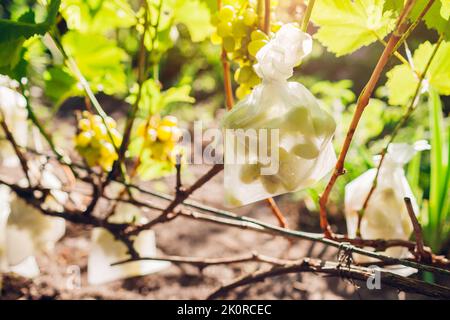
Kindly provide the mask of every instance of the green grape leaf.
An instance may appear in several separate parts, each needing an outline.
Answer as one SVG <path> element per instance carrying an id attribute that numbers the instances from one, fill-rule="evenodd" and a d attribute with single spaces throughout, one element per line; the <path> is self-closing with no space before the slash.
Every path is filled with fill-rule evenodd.
<path id="1" fill-rule="evenodd" d="M 104 33 L 116 28 L 128 28 L 136 24 L 136 16 L 128 1 L 124 0 L 62 0 L 61 8 L 61 12 L 67 23 L 68 28 L 72 30 L 78 30 L 82 32 L 99 33 Z"/>
<path id="2" fill-rule="evenodd" d="M 194 103 L 195 99 L 189 95 L 191 89 L 191 85 L 182 85 L 177 87 L 175 86 L 165 91 L 161 91 L 159 83 L 152 79 L 147 79 L 142 86 L 141 96 L 139 104 L 139 115 L 144 118 L 148 117 L 148 114 L 158 114 L 171 105 L 177 103 Z M 135 102 L 137 94 L 137 84 L 132 89 L 132 93 L 127 100 L 131 105 Z"/>
<path id="3" fill-rule="evenodd" d="M 424 17 L 425 24 L 427 28 L 436 30 L 439 34 L 443 34 L 445 36 L 446 40 L 450 40 L 450 24 L 449 20 L 450 10 L 450 0 L 442 0 L 440 1 L 435 1 Z M 413 21 L 416 20 L 427 4 L 429 0 L 418 0 L 413 9 L 410 15 L 410 19 Z"/>
<path id="4" fill-rule="evenodd" d="M 54 102 L 56 106 L 58 106 L 71 96 L 76 95 L 80 90 L 76 87 L 77 81 L 70 73 L 70 72 L 63 67 L 56 66 L 52 67 L 45 71 L 44 75 L 45 85 L 45 92 L 46 96 L 50 98 Z"/>
<path id="5" fill-rule="evenodd" d="M 440 11 L 441 16 L 446 20 L 449 20 L 450 16 L 450 1 L 448 0 L 441 0 L 442 4 Z"/>
<path id="6" fill-rule="evenodd" d="M 56 15 L 60 4 L 60 0 L 54 0 L 50 2 L 46 19 L 40 23 L 35 23 L 35 16 L 33 11 L 29 10 L 20 16 L 17 21 L 8 20 L 4 19 L 0 19 L 0 67 L 5 70 L 5 73 L 13 73 L 12 69 L 19 63 L 20 59 L 21 50 L 25 40 L 35 35 L 44 35 L 55 22 Z"/>
<path id="7" fill-rule="evenodd" d="M 194 103 L 195 99 L 189 95 L 191 90 L 191 86 L 186 84 L 178 87 L 172 87 L 166 91 L 163 92 L 163 103 L 164 107 L 168 106 L 173 103 Z"/>
<path id="8" fill-rule="evenodd" d="M 175 172 L 175 168 L 173 164 L 169 162 L 165 161 L 158 161 L 151 158 L 147 156 L 141 156 L 141 163 L 138 168 L 138 173 L 139 177 L 143 180 L 151 180 L 165 176 L 166 176 Z"/>
<path id="9" fill-rule="evenodd" d="M 204 40 L 210 36 L 214 29 L 210 22 L 210 11 L 208 8 L 207 4 L 200 0 L 178 0 L 177 3 L 174 14 L 174 23 L 181 23 L 185 25 L 189 31 L 191 38 L 193 42 L 199 42 Z"/>
<path id="10" fill-rule="evenodd" d="M 389 0 L 385 2 L 384 7 L 384 11 L 392 11 L 398 13 L 400 13 L 404 6 L 404 0 Z"/>
<path id="11" fill-rule="evenodd" d="M 418 77 L 408 65 L 398 65 L 391 69 L 387 74 L 388 79 L 386 86 L 388 91 L 389 101 L 391 105 L 406 105 L 413 95 L 418 84 Z M 450 42 L 443 42 L 437 52 L 428 70 L 426 77 L 428 83 L 442 95 L 450 95 Z M 435 45 L 427 41 L 421 44 L 414 53 L 413 58 L 414 68 L 419 75 L 425 68 L 427 63 L 433 52 Z"/>
<path id="12" fill-rule="evenodd" d="M 417 77 L 411 72 L 411 68 L 404 64 L 393 67 L 387 74 L 388 80 L 386 84 L 389 100 L 389 105 L 406 105 L 413 94 L 414 94 L 417 83 Z"/>
<path id="13" fill-rule="evenodd" d="M 117 46 L 115 40 L 110 40 L 99 34 L 84 33 L 80 33 L 76 31 L 70 31 L 63 36 L 62 42 L 65 49 L 75 60 L 81 72 L 88 81 L 94 91 L 101 91 L 109 95 L 118 94 L 124 94 L 127 90 L 127 78 L 124 63 L 127 61 L 128 57 L 125 51 Z"/>
<path id="14" fill-rule="evenodd" d="M 313 12 L 312 21 L 320 28 L 314 37 L 330 51 L 339 57 L 351 53 L 360 48 L 368 45 L 380 38 L 384 38 L 388 33 L 392 31 L 395 25 L 395 19 L 391 10 L 383 12 L 383 7 L 386 0 L 360 0 L 356 1 L 348 0 L 323 0 L 317 1 Z"/>
<path id="15" fill-rule="evenodd" d="M 0 19 L 0 29 L 2 30 L 0 34 L 0 43 L 4 42 L 13 41 L 18 39 L 22 39 L 24 40 L 32 36 L 37 35 L 41 35 L 45 34 L 54 23 L 58 9 L 60 4 L 60 0 L 54 0 L 49 3 L 48 9 L 48 13 L 47 17 L 44 22 L 38 23 L 34 23 L 34 14 L 32 11 L 28 11 L 20 17 L 18 21 L 14 21 L 5 19 Z"/>

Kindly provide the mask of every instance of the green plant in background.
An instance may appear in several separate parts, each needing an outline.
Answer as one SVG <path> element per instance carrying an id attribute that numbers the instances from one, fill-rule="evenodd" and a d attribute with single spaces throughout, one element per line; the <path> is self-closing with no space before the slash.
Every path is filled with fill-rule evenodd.
<path id="1" fill-rule="evenodd" d="M 436 252 L 438 252 L 442 249 L 442 245 L 450 238 L 449 230 L 450 232 L 450 165 L 450 127 L 443 117 L 442 105 L 439 94 L 434 90 L 430 90 L 429 107 L 430 117 L 431 149 L 431 170 L 430 181 L 429 200 L 425 202 L 421 214 L 421 220 L 424 231 L 425 242 Z"/>

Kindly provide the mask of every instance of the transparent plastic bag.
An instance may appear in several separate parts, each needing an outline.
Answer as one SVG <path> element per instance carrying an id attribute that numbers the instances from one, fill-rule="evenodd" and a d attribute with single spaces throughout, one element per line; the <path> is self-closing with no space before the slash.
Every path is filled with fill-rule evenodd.
<path id="1" fill-rule="evenodd" d="M 225 203 L 228 207 L 237 207 L 284 193 L 291 192 L 312 186 L 326 175 L 335 166 L 336 158 L 331 142 L 336 126 L 333 118 L 319 106 L 318 102 L 311 92 L 300 83 L 287 81 L 293 74 L 293 68 L 300 63 L 302 58 L 311 52 L 312 38 L 292 24 L 286 24 L 278 31 L 270 42 L 259 51 L 256 57 L 258 62 L 253 68 L 262 79 L 262 83 L 225 115 L 222 125 L 225 137 L 225 147 L 224 151 L 225 165 L 224 173 Z M 241 138 L 244 130 L 246 138 Z"/>
<path id="2" fill-rule="evenodd" d="M 406 178 L 403 166 L 410 161 L 417 151 L 428 150 L 430 147 L 426 141 L 419 141 L 412 145 L 404 143 L 390 144 L 377 180 L 377 186 L 372 195 L 360 223 L 360 231 L 362 239 L 397 239 L 408 240 L 413 230 L 412 224 L 404 200 L 405 196 L 410 198 L 415 214 L 419 213 L 417 202 Z M 375 178 L 377 169 L 373 167 L 345 186 L 345 211 L 348 236 L 351 238 L 356 237 L 358 224 L 358 213 L 362 208 Z M 384 253 L 392 257 L 403 258 L 408 257 L 408 249 L 400 247 L 393 247 L 387 249 Z M 359 262 L 368 262 L 374 259 L 355 254 L 355 259 Z M 379 155 L 376 160 L 379 161 Z"/>
<path id="3" fill-rule="evenodd" d="M 88 282 L 92 285 L 96 285 L 137 276 L 143 276 L 163 270 L 169 267 L 171 263 L 164 261 L 135 261 L 119 265 L 111 266 L 111 264 L 128 259 L 129 257 L 126 246 L 121 242 L 115 239 L 113 235 L 105 229 L 101 228 L 95 228 L 92 233 L 92 245 L 89 256 L 88 263 Z M 155 233 L 151 230 L 147 230 L 140 233 L 135 239 L 134 247 L 141 257 L 151 257 L 157 254 L 155 237 Z M 129 222 L 140 218 L 139 209 L 129 204 L 121 203 L 116 207 L 116 212 L 109 221 L 119 223 Z M 145 219 L 140 219 L 140 223 L 145 223 Z"/>

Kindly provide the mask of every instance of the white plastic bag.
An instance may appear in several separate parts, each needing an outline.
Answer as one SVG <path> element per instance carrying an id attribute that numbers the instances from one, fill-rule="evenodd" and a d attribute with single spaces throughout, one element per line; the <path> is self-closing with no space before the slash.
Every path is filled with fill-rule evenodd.
<path id="1" fill-rule="evenodd" d="M 256 57 L 258 62 L 253 68 L 262 79 L 262 84 L 254 88 L 251 93 L 226 114 L 223 123 L 225 134 L 225 175 L 224 179 L 225 193 L 225 204 L 230 207 L 240 206 L 281 194 L 312 186 L 327 174 L 335 164 L 336 158 L 331 142 L 336 125 L 332 117 L 320 107 L 315 97 L 300 83 L 287 81 L 293 74 L 293 68 L 300 63 L 302 58 L 311 52 L 312 38 L 292 24 L 286 24 L 278 31 L 270 42 L 259 51 Z M 241 138 L 242 130 L 248 130 L 245 140 Z"/>
<path id="2" fill-rule="evenodd" d="M 27 119 L 26 100 L 22 95 L 9 87 L 13 83 L 6 78 L 7 77 L 0 76 L 0 117 L 3 115 L 8 126 L 17 144 L 21 146 L 26 146 L 27 140 Z M 17 159 L 10 145 L 7 141 L 0 141 L 0 160 L 13 159 Z M 1 136 L 5 135 L 1 129 L 0 129 Z M 10 157 L 14 155 L 14 158 Z M 18 164 L 18 161 L 14 162 Z"/>
<path id="3" fill-rule="evenodd" d="M 40 252 L 53 250 L 55 243 L 65 234 L 65 221 L 61 218 L 46 216 L 23 200 L 12 193 L 9 188 L 0 185 L 0 271 L 3 272 L 11 271 L 26 277 L 36 277 L 39 273 L 39 269 L 34 256 Z M 42 186 L 51 190 L 51 193 L 56 195 L 55 199 L 49 197 L 46 203 L 49 207 L 55 207 L 57 197 L 61 202 L 66 200 L 65 193 L 61 192 L 62 183 L 51 171 L 49 166 L 42 171 L 41 182 Z M 35 173 L 39 168 L 35 162 L 29 162 L 30 171 Z"/>
<path id="4" fill-rule="evenodd" d="M 405 196 L 410 198 L 415 214 L 419 214 L 419 209 L 404 172 L 403 166 L 410 161 L 417 151 L 427 150 L 431 147 L 424 141 L 419 141 L 413 145 L 404 143 L 390 144 L 386 155 L 381 167 L 377 182 L 377 186 L 372 195 L 360 223 L 361 239 L 397 239 L 408 240 L 413 230 L 412 224 L 404 200 Z M 352 238 L 356 237 L 358 222 L 358 213 L 362 208 L 375 178 L 377 169 L 373 167 L 351 182 L 345 188 L 345 210 L 348 236 Z M 404 258 L 408 256 L 408 249 L 400 247 L 393 247 L 387 249 L 384 253 L 390 256 L 398 258 Z M 374 260 L 360 255 L 354 255 L 359 262 L 366 262 Z"/>
<path id="5" fill-rule="evenodd" d="M 115 239 L 113 235 L 105 229 L 101 228 L 95 228 L 92 233 L 92 246 L 88 261 L 88 282 L 92 285 L 96 285 L 127 278 L 146 275 L 160 271 L 169 267 L 170 263 L 165 261 L 136 261 L 119 265 L 111 266 L 111 264 L 128 259 L 127 248 L 123 243 Z M 156 250 L 155 233 L 151 230 L 147 230 L 140 233 L 135 240 L 134 247 L 141 257 L 152 257 L 157 254 Z M 110 221 L 118 223 L 131 222 L 141 215 L 138 209 L 132 205 L 124 203 L 119 203 L 115 214 Z M 145 223 L 145 219 L 141 219 L 140 223 Z"/>

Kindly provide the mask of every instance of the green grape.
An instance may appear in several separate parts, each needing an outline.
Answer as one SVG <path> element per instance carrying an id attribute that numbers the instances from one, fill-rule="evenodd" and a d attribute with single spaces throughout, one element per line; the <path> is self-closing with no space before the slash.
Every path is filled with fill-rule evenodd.
<path id="1" fill-rule="evenodd" d="M 232 26 L 231 22 L 221 22 L 217 27 L 217 32 L 219 36 L 223 38 L 232 35 Z"/>
<path id="2" fill-rule="evenodd" d="M 252 72 L 250 77 L 249 78 L 247 82 L 247 85 L 251 87 L 254 87 L 261 83 L 261 80 L 255 72 L 254 71 L 252 67 Z"/>
<path id="3" fill-rule="evenodd" d="M 244 22 L 244 18 L 241 16 L 239 16 L 232 24 L 232 33 L 234 37 L 239 38 L 244 37 L 247 33 L 247 27 L 245 23 Z"/>
<path id="4" fill-rule="evenodd" d="M 251 41 L 248 46 L 248 51 L 251 56 L 256 57 L 257 54 L 260 49 L 268 43 L 268 41 L 266 40 L 253 40 L 255 41 Z"/>
<path id="5" fill-rule="evenodd" d="M 79 120 L 78 125 L 79 129 L 83 131 L 87 131 L 90 130 L 91 126 L 91 122 L 87 119 L 83 118 Z"/>
<path id="6" fill-rule="evenodd" d="M 94 123 L 98 124 L 102 124 L 103 122 L 102 118 L 98 115 L 94 115 L 90 118 L 92 119 Z"/>
<path id="7" fill-rule="evenodd" d="M 232 54 L 231 52 L 230 58 L 234 61 L 240 64 L 242 64 L 244 63 L 245 53 L 244 55 L 241 49 L 237 49 L 239 50 L 235 50 Z"/>
<path id="8" fill-rule="evenodd" d="M 246 164 L 241 167 L 240 174 L 240 179 L 243 183 L 248 184 L 252 183 L 257 180 L 260 175 L 260 166 L 257 164 Z"/>
<path id="9" fill-rule="evenodd" d="M 252 67 L 248 66 L 244 66 L 241 68 L 237 70 L 239 70 L 239 74 L 237 79 L 237 83 L 239 84 L 243 84 L 247 83 L 252 76 L 253 71 Z"/>
<path id="10" fill-rule="evenodd" d="M 306 159 L 313 159 L 317 158 L 319 154 L 319 150 L 317 146 L 314 143 L 310 142 L 304 142 L 306 143 L 301 143 L 294 146 L 291 150 L 291 152 L 300 157 Z"/>
<path id="11" fill-rule="evenodd" d="M 218 32 L 213 32 L 211 35 L 210 39 L 212 43 L 212 44 L 217 45 L 223 44 L 222 43 L 222 38 L 216 33 Z"/>
<path id="12" fill-rule="evenodd" d="M 100 152 L 101 156 L 106 158 L 110 157 L 110 156 L 115 154 L 115 150 L 112 144 L 108 142 L 102 144 L 100 150 Z"/>
<path id="13" fill-rule="evenodd" d="M 121 136 L 116 127 L 116 123 L 112 117 L 105 117 L 106 126 L 104 125 L 103 120 L 100 116 L 91 114 L 85 111 L 81 120 L 80 118 L 79 125 L 81 132 L 75 137 L 76 148 L 80 154 L 90 166 L 100 165 L 105 170 L 110 170 L 113 162 L 118 158 L 112 143 L 118 146 L 121 142 Z M 107 130 L 112 136 L 110 137 Z"/>
<path id="14" fill-rule="evenodd" d="M 297 160 L 294 156 L 287 152 L 284 148 L 280 147 L 279 150 L 279 167 L 278 176 L 286 190 L 291 191 L 297 189 L 300 183 L 300 176 L 298 170 L 298 165 Z"/>
<path id="15" fill-rule="evenodd" d="M 323 111 L 323 115 L 319 117 L 313 117 L 312 122 L 313 120 L 313 124 L 315 131 L 316 135 L 321 136 L 327 135 L 331 135 L 335 132 L 336 126 L 336 124 L 334 120 L 328 113 L 324 112 Z"/>
<path id="16" fill-rule="evenodd" d="M 217 26 L 219 24 L 220 20 L 220 19 L 217 15 L 213 15 L 210 20 L 210 21 L 213 26 Z"/>
<path id="17" fill-rule="evenodd" d="M 116 122 L 113 118 L 109 117 L 106 117 L 105 119 L 106 125 L 107 125 L 109 129 L 113 129 L 116 128 Z"/>
<path id="18" fill-rule="evenodd" d="M 270 39 L 268 37 L 263 31 L 259 30 L 254 30 L 251 34 L 251 39 L 252 41 L 261 40 L 266 40 Z"/>
<path id="19" fill-rule="evenodd" d="M 271 31 L 275 33 L 280 30 L 283 25 L 283 23 L 279 22 L 274 22 L 276 23 L 272 23 L 271 26 Z"/>
<path id="20" fill-rule="evenodd" d="M 234 19 L 235 13 L 235 9 L 233 6 L 229 5 L 226 5 L 222 7 L 219 12 L 219 17 L 220 21 L 229 22 Z"/>
<path id="21" fill-rule="evenodd" d="M 236 94 L 237 98 L 241 100 L 242 99 L 246 97 L 251 91 L 250 87 L 247 86 L 247 85 L 241 84 L 236 90 Z"/>
<path id="22" fill-rule="evenodd" d="M 264 188 L 269 194 L 273 194 L 277 193 L 280 188 L 280 182 L 277 176 L 275 175 L 261 175 L 260 180 L 261 178 L 261 182 Z"/>
<path id="23" fill-rule="evenodd" d="M 120 133 L 117 131 L 118 130 L 114 128 L 110 130 L 110 132 L 112 137 L 113 143 L 115 146 L 119 146 L 120 145 L 122 141 L 122 137 Z"/>
<path id="24" fill-rule="evenodd" d="M 247 26 L 251 26 L 255 24 L 257 20 L 258 17 L 254 9 L 252 8 L 247 8 L 244 13 L 244 21 Z"/>
<path id="25" fill-rule="evenodd" d="M 105 126 L 101 123 L 94 123 L 93 129 L 95 136 L 99 137 L 97 138 L 102 138 L 106 136 L 107 134 L 107 130 Z"/>
<path id="26" fill-rule="evenodd" d="M 235 51 L 235 41 L 233 37 L 228 36 L 224 38 L 223 39 L 223 45 L 224 49 L 228 52 L 231 52 Z"/>
<path id="27" fill-rule="evenodd" d="M 237 206 L 242 206 L 242 202 L 233 195 L 229 193 L 226 193 L 225 196 L 225 200 L 230 206 L 239 207 Z"/>
<path id="28" fill-rule="evenodd" d="M 306 135 L 313 136 L 314 134 L 314 129 L 312 125 L 309 120 L 309 109 L 303 106 L 293 107 L 293 109 L 287 113 L 285 117 L 286 121 L 286 129 L 289 130 L 300 131 Z"/>
<path id="29" fill-rule="evenodd" d="M 157 135 L 158 139 L 164 142 L 170 140 L 172 135 L 172 131 L 171 127 L 165 126 L 159 126 L 157 129 Z"/>
<path id="30" fill-rule="evenodd" d="M 75 142 L 78 147 L 85 147 L 90 143 L 92 138 L 92 134 L 89 132 L 81 132 L 76 136 L 76 140 Z"/>

